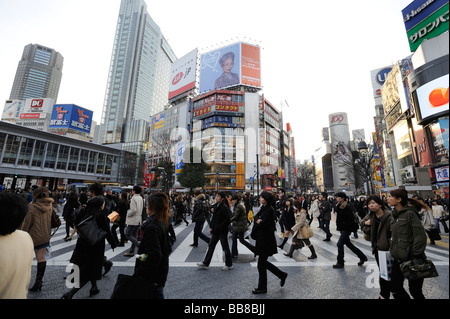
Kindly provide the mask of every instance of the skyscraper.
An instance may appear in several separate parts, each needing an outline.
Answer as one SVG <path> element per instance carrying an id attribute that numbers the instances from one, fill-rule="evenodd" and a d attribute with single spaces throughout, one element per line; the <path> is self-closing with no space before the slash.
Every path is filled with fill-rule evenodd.
<path id="1" fill-rule="evenodd" d="M 117 25 L 103 110 L 102 117 L 102 127 L 101 140 L 103 144 L 141 142 L 145 141 L 150 116 L 163 110 L 168 101 L 168 93 L 170 70 L 171 64 L 176 60 L 176 56 L 163 36 L 159 27 L 152 19 L 148 13 L 144 0 L 122 0 Z"/>
<path id="2" fill-rule="evenodd" d="M 56 103 L 59 91 L 62 75 L 62 71 L 64 59 L 62 55 L 53 49 L 37 44 L 30 44 L 24 47 L 22 58 L 19 63 L 9 100 L 24 100 L 30 98 L 52 98 Z"/>

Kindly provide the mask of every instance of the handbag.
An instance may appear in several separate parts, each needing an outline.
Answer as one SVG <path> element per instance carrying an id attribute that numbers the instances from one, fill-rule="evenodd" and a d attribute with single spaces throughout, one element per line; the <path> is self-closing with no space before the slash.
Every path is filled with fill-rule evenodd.
<path id="1" fill-rule="evenodd" d="M 52 236 L 56 233 L 61 225 L 61 221 L 60 218 L 54 210 L 52 211 L 51 222 L 51 227 L 52 229 L 56 228 L 51 235 Z"/>
<path id="2" fill-rule="evenodd" d="M 313 237 L 313 231 L 312 231 L 310 226 L 308 225 L 307 225 L 303 227 L 302 226 L 301 231 L 302 235 L 304 239 L 308 239 L 312 237 Z"/>
<path id="3" fill-rule="evenodd" d="M 427 232 L 430 239 L 432 241 L 438 240 L 438 241 L 442 239 L 439 233 L 438 229 L 434 228 L 432 228 L 426 231 Z"/>
<path id="4" fill-rule="evenodd" d="M 98 243 L 102 240 L 104 240 L 107 235 L 107 232 L 101 229 L 98 225 L 93 215 L 86 218 L 79 223 L 75 227 L 79 235 L 84 239 L 92 246 L 96 245 Z"/>
<path id="5" fill-rule="evenodd" d="M 156 284 L 150 283 L 141 277 L 135 275 L 131 275 L 119 274 L 110 299 L 151 299 L 155 297 L 155 293 L 157 286 Z"/>
<path id="6" fill-rule="evenodd" d="M 410 260 L 400 264 L 400 268 L 404 277 L 410 280 L 422 279 L 427 278 L 437 277 L 438 275 L 437 269 L 431 260 L 415 259 Z"/>

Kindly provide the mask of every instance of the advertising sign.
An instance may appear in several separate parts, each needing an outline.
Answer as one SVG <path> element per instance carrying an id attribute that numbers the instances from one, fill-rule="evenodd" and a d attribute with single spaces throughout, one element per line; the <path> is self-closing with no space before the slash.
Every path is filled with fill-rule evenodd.
<path id="1" fill-rule="evenodd" d="M 171 71 L 169 89 L 169 100 L 173 98 L 190 90 L 195 88 L 196 80 L 196 74 L 197 60 L 198 48 L 189 53 L 172 64 Z"/>
<path id="2" fill-rule="evenodd" d="M 7 100 L 4 107 L 1 119 L 4 120 L 16 120 L 20 118 L 20 114 L 22 111 L 24 107 L 24 101 L 20 100 Z"/>
<path id="3" fill-rule="evenodd" d="M 161 113 L 163 114 L 158 114 L 158 115 L 152 118 L 152 124 L 154 125 L 153 129 L 156 129 L 154 130 L 161 128 L 165 126 L 165 113 Z"/>
<path id="4" fill-rule="evenodd" d="M 408 29 L 407 26 L 407 34 L 411 52 L 414 52 L 425 39 L 429 39 L 437 36 L 449 30 L 449 1 L 433 1 L 429 0 L 422 5 L 430 4 L 424 7 L 417 16 L 421 15 L 422 19 L 416 18 L 414 17 L 413 22 L 414 26 Z M 423 1 L 414 1 L 417 2 L 424 2 Z"/>
<path id="5" fill-rule="evenodd" d="M 79 106 L 72 104 L 64 105 L 60 105 L 56 104 L 53 109 L 52 116 L 51 116 L 49 128 L 67 128 L 76 130 L 85 133 L 89 134 L 91 130 L 92 121 L 93 115 L 93 111 L 88 110 Z"/>
<path id="6" fill-rule="evenodd" d="M 390 67 L 386 67 L 374 70 L 371 71 L 371 78 L 374 98 L 381 97 L 381 89 L 393 67 L 394 66 L 388 66 Z"/>
<path id="7" fill-rule="evenodd" d="M 421 122 L 422 121 L 434 117 L 443 112 L 448 112 L 449 104 L 449 75 L 447 74 L 427 83 L 416 90 Z"/>
<path id="8" fill-rule="evenodd" d="M 448 182 L 449 180 L 449 166 L 445 166 L 443 167 L 435 168 L 436 180 L 438 182 Z"/>
<path id="9" fill-rule="evenodd" d="M 242 62 L 241 60 L 242 66 L 242 73 L 241 78 L 242 84 L 257 87 L 261 87 L 261 77 L 260 54 L 260 47 L 255 46 L 243 43 L 242 42 L 241 50 Z"/>
<path id="10" fill-rule="evenodd" d="M 426 18 L 431 14 L 443 6 L 447 3 L 448 5 L 448 0 L 415 0 L 402 10 L 402 13 L 406 30 L 407 32 L 411 29 Z"/>
<path id="11" fill-rule="evenodd" d="M 237 43 L 201 55 L 200 70 L 200 81 L 199 88 L 201 93 L 217 89 L 221 89 L 241 84 L 250 86 L 261 87 L 260 49 L 260 47 L 242 43 Z"/>

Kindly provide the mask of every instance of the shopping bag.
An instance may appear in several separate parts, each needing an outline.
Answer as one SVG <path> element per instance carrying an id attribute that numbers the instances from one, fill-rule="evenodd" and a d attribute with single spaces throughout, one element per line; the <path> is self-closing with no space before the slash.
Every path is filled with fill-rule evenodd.
<path id="1" fill-rule="evenodd" d="M 391 279 L 392 264 L 394 260 L 391 255 L 389 251 L 378 251 L 379 262 L 380 276 L 382 278 L 386 280 L 386 281 L 390 281 Z"/>
<path id="2" fill-rule="evenodd" d="M 114 223 L 117 218 L 120 215 L 115 211 L 112 212 L 112 213 L 108 215 L 108 217 L 111 221 L 112 222 Z"/>

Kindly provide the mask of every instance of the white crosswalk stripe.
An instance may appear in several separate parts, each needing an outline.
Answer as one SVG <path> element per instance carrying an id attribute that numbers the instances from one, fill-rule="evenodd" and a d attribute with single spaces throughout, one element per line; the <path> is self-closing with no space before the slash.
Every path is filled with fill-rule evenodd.
<path id="1" fill-rule="evenodd" d="M 311 267 L 330 266 L 336 263 L 337 251 L 336 245 L 339 238 L 339 232 L 332 228 L 332 234 L 331 241 L 324 242 L 325 233 L 313 225 L 314 236 L 310 240 L 314 247 L 318 258 L 313 260 L 307 259 L 311 254 L 307 246 L 293 252 L 293 259 L 282 254 L 289 250 L 292 239 L 290 238 L 284 247 L 284 250 L 278 249 L 278 253 L 268 259 L 277 266 L 288 267 Z M 191 222 L 187 227 L 184 222 L 174 227 L 177 238 L 169 262 L 170 267 L 197 267 L 197 263 L 201 262 L 206 252 L 206 242 L 196 248 L 190 246 L 193 241 L 193 230 L 194 226 Z M 64 242 L 65 232 L 65 224 L 63 220 L 61 226 L 51 240 L 51 258 L 47 261 L 47 265 L 64 266 L 68 265 L 77 241 L 77 235 L 69 242 Z M 114 262 L 114 266 L 133 267 L 135 263 L 135 257 L 122 256 L 129 248 L 131 244 L 127 243 L 124 247 L 117 247 L 113 251 L 108 243 L 106 246 L 105 257 Z M 427 257 L 437 265 L 449 266 L 449 249 L 427 245 L 426 252 Z M 374 264 L 375 260 L 372 254 L 371 244 L 362 237 L 362 231 L 358 231 L 359 238 L 355 239 L 351 236 L 352 243 L 362 251 L 368 258 L 368 264 Z M 210 267 L 220 267 L 224 265 L 222 249 L 219 242 L 215 249 Z M 239 256 L 245 256 L 252 267 L 257 267 L 257 262 L 253 258 L 253 253 L 238 241 Z M 348 248 L 344 248 L 346 265 L 356 265 L 359 260 Z M 204 234 L 209 235 L 209 228 L 206 222 L 203 230 Z M 229 239 L 229 245 L 231 250 L 231 239 Z M 32 264 L 37 264 L 35 259 Z M 280 232 L 278 228 L 277 237 Z M 195 256 L 198 259 L 192 260 Z M 281 239 L 277 239 L 280 244 Z M 248 240 L 253 244 L 253 240 Z"/>

